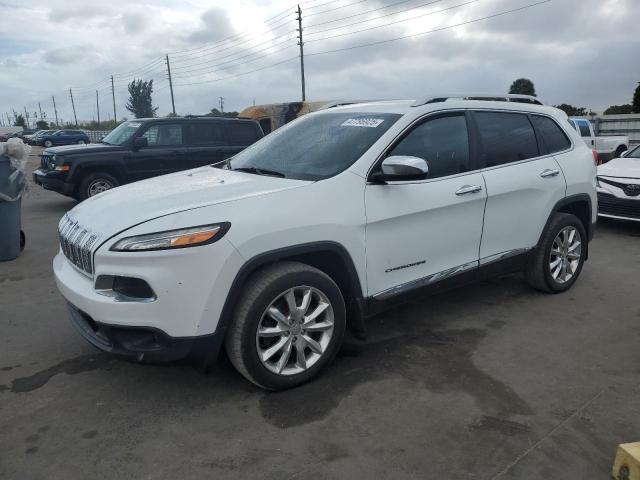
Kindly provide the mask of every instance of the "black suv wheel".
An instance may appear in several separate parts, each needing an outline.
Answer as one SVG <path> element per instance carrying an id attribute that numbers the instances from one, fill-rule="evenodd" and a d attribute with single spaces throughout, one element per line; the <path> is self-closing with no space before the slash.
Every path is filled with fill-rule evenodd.
<path id="1" fill-rule="evenodd" d="M 87 175 L 80 183 L 76 197 L 80 202 L 90 197 L 119 186 L 118 179 L 107 173 L 98 172 Z"/>

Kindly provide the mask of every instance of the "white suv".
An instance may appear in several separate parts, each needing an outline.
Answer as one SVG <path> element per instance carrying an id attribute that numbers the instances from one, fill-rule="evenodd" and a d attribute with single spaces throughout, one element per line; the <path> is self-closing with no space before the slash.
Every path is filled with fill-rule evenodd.
<path id="1" fill-rule="evenodd" d="M 568 290 L 581 272 L 597 216 L 596 169 L 591 152 L 560 110 L 542 105 L 532 97 L 517 96 L 443 95 L 420 101 L 371 102 L 328 109 L 302 117 L 264 138 L 222 165 L 204 167 L 123 186 L 87 200 L 70 211 L 60 222 L 61 250 L 54 260 L 55 279 L 69 306 L 72 320 L 86 339 L 100 349 L 142 361 L 160 361 L 192 356 L 207 364 L 215 360 L 223 343 L 234 366 L 249 380 L 266 389 L 283 389 L 306 382 L 327 366 L 340 348 L 346 328 L 359 338 L 365 335 L 364 319 L 395 303 L 492 275 L 524 270 L 532 287 L 553 293 Z"/>

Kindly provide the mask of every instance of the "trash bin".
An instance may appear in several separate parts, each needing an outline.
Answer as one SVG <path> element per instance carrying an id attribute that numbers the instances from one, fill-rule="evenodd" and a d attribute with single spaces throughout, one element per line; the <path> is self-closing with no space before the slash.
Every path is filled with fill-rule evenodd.
<path id="1" fill-rule="evenodd" d="M 0 261 L 6 261 L 16 259 L 24 247 L 25 239 L 24 234 L 21 230 L 21 199 L 26 186 L 26 179 L 24 171 L 29 148 L 18 139 L 11 139 L 8 143 L 0 143 Z"/>

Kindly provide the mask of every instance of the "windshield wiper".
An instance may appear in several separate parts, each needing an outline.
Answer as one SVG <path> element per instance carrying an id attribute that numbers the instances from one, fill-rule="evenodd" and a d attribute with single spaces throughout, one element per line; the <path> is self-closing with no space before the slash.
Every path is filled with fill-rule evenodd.
<path id="1" fill-rule="evenodd" d="M 238 168 L 235 168 L 231 170 L 236 171 L 268 176 L 272 176 L 282 178 L 286 178 L 286 175 L 280 172 L 271 170 L 253 167 L 242 167 Z"/>

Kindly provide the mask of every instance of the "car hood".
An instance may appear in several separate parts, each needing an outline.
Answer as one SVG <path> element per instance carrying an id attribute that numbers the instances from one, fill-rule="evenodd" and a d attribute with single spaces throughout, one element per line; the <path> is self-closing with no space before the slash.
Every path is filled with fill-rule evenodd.
<path id="1" fill-rule="evenodd" d="M 597 176 L 602 176 L 624 178 L 631 178 L 636 179 L 640 178 L 640 158 L 625 157 L 614 159 L 605 164 L 598 166 Z"/>
<path id="2" fill-rule="evenodd" d="M 158 177 L 130 184 L 110 190 L 84 201 L 67 213 L 70 220 L 99 237 L 100 241 L 106 240 L 119 232 L 153 219 L 179 212 L 271 193 L 303 186 L 312 182 L 249 174 L 220 169 L 207 166 Z"/>
<path id="3" fill-rule="evenodd" d="M 80 154 L 95 153 L 107 151 L 121 151 L 127 148 L 118 145 L 96 144 L 76 144 L 72 145 L 54 147 L 50 147 L 43 151 L 43 154 L 70 155 Z M 42 137 L 38 139 L 41 140 L 48 137 Z"/>

